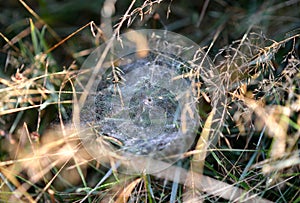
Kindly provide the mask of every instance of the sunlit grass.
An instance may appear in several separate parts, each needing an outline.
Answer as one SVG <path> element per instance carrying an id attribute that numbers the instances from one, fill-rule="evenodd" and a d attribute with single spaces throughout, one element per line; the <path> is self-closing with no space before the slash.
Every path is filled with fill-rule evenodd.
<path id="1" fill-rule="evenodd" d="M 300 98 L 300 78 L 299 33 L 297 27 L 299 1 L 283 2 L 279 1 L 250 4 L 246 2 L 235 3 L 206 1 L 207 5 L 180 2 L 164 3 L 146 1 L 133 4 L 125 1 L 116 5 L 118 9 L 110 22 L 117 28 L 116 33 L 122 32 L 126 25 L 136 28 L 167 28 L 186 35 L 206 48 L 224 80 L 227 102 L 223 104 L 226 109 L 226 120 L 223 116 L 224 130 L 219 133 L 218 142 L 208 147 L 206 131 L 213 130 L 209 115 L 205 112 L 206 121 L 203 125 L 205 130 L 199 133 L 200 140 L 195 141 L 195 146 L 183 155 L 184 159 L 160 173 L 131 175 L 119 173 L 114 167 L 105 168 L 90 156 L 81 144 L 76 127 L 72 123 L 72 107 L 74 91 L 74 84 L 80 64 L 91 51 L 91 46 L 97 46 L 108 38 L 109 29 L 103 25 L 98 27 L 92 20 L 75 24 L 59 33 L 49 25 L 63 23 L 65 16 L 49 16 L 46 11 L 35 5 L 28 5 L 27 14 L 21 4 L 17 9 L 20 15 L 17 22 L 5 16 L 15 7 L 6 3 L 0 17 L 8 21 L 4 23 L 5 29 L 1 30 L 1 53 L 5 58 L 0 66 L 0 201 L 5 202 L 110 202 L 177 202 L 181 201 L 194 202 L 204 201 L 213 202 L 223 202 L 239 200 L 246 201 L 250 196 L 255 200 L 285 202 L 299 202 L 300 188 L 299 176 Z M 69 19 L 77 15 L 60 1 L 44 4 L 57 10 L 62 5 L 70 14 Z M 25 16 L 31 18 L 25 22 Z M 153 161 L 153 164 L 165 164 Z M 231 12 L 223 12 L 223 8 Z M 75 10 L 80 10 L 78 4 Z M 102 8 L 100 4 L 97 10 Z"/>

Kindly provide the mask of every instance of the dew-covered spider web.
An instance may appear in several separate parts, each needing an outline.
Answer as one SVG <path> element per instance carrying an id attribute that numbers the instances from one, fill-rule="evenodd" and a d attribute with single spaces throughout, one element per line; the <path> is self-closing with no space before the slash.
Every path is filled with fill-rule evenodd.
<path id="1" fill-rule="evenodd" d="M 124 165 L 127 173 L 138 162 L 137 160 L 146 158 L 164 161 L 171 164 L 191 147 L 203 122 L 199 108 L 200 91 L 206 95 L 213 95 L 212 90 L 215 86 L 216 73 L 213 65 L 199 46 L 183 36 L 166 31 L 148 30 L 141 30 L 127 33 L 121 36 L 119 40 L 114 40 L 108 52 L 105 56 L 105 50 L 110 44 L 104 44 L 94 51 L 86 60 L 77 79 L 76 89 L 79 93 L 78 98 L 92 79 L 92 86 L 88 91 L 86 100 L 80 104 L 79 118 L 80 136 L 83 144 L 91 155 L 103 164 L 120 163 Z M 161 170 L 158 166 L 154 166 L 149 162 L 141 162 L 146 165 L 142 169 L 149 173 Z M 218 104 L 214 100 L 211 105 Z"/>

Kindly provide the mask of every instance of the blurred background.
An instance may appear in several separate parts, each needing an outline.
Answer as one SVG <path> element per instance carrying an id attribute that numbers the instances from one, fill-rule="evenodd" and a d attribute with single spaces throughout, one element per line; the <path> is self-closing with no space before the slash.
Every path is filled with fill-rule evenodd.
<path id="1" fill-rule="evenodd" d="M 246 1 L 204 0 L 202 1 L 163 1 L 159 4 L 153 3 L 150 14 L 141 19 L 138 12 L 132 17 L 136 19 L 129 26 L 136 29 L 141 28 L 165 29 L 185 35 L 202 46 L 208 46 L 217 32 L 220 33 L 214 45 L 215 51 L 229 44 L 233 41 L 242 38 L 245 33 L 249 30 L 264 34 L 268 38 L 279 41 L 299 28 L 299 1 L 296 0 L 284 1 L 277 0 L 273 1 L 266 1 L 258 0 Z M 88 22 L 93 21 L 100 26 L 102 22 L 101 11 L 104 1 L 98 0 L 89 0 L 85 1 L 77 0 L 70 1 L 40 0 L 35 1 L 31 0 L 25 2 L 58 36 L 50 36 L 55 33 L 47 33 L 49 47 L 56 40 L 50 41 L 53 37 L 64 38 Z M 43 25 L 17 0 L 2 1 L 0 3 L 1 10 L 0 19 L 0 25 L 1 31 L 9 40 L 28 28 L 29 23 L 28 18 L 32 18 L 40 29 Z M 90 48 L 93 40 L 90 36 L 90 31 L 87 29 L 74 38 L 69 40 L 67 46 L 73 52 L 79 51 L 85 48 Z M 115 11 L 112 17 L 112 26 L 118 22 L 130 5 L 131 1 L 117 1 L 115 5 Z M 135 1 L 133 8 L 140 8 L 145 2 L 143 1 Z M 3 46 L 5 42 L 1 38 L 1 45 Z M 125 29 L 127 24 L 122 27 Z"/>

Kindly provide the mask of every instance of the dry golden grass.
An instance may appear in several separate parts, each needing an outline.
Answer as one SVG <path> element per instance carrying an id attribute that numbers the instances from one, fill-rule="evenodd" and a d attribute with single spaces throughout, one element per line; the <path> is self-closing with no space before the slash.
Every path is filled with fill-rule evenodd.
<path id="1" fill-rule="evenodd" d="M 113 1 L 107 1 L 102 9 L 103 21 L 110 24 L 103 24 L 99 27 L 93 22 L 85 23 L 61 39 L 56 32 L 28 3 L 19 1 L 32 16 L 27 26 L 12 37 L 1 30 L 1 38 L 5 41 L 2 51 L 7 59 L 0 75 L 0 202 L 135 202 L 175 202 L 179 201 L 194 202 L 208 201 L 215 202 L 267 202 L 271 201 L 286 202 L 299 202 L 300 186 L 299 178 L 300 172 L 299 144 L 300 130 L 300 83 L 299 30 L 278 23 L 287 19 L 289 23 L 299 20 L 296 8 L 300 1 L 273 2 L 263 2 L 256 12 L 247 3 L 241 2 L 242 5 L 248 5 L 247 9 L 235 3 L 204 1 L 196 23 L 189 15 L 199 12 L 194 8 L 189 8 L 193 3 L 180 4 L 161 1 L 145 1 L 138 6 L 136 1 L 127 2 L 127 11 L 117 12 Z M 204 128 L 195 147 L 184 154 L 181 165 L 174 165 L 159 173 L 150 175 L 145 174 L 129 175 L 120 174 L 113 166 L 109 169 L 104 168 L 89 155 L 81 144 L 76 127 L 72 122 L 70 110 L 74 101 L 71 97 L 75 94 L 74 82 L 79 72 L 80 57 L 87 55 L 91 52 L 90 48 L 80 50 L 68 43 L 82 34 L 84 39 L 88 37 L 94 46 L 108 40 L 111 34 L 116 39 L 126 26 L 135 28 L 147 23 L 156 28 L 158 23 L 165 27 L 166 16 L 170 16 L 168 26 L 183 34 L 188 33 L 192 39 L 200 41 L 209 55 L 214 57 L 214 62 L 220 74 L 221 79 L 218 90 L 227 99 L 222 104 L 225 110 L 220 122 L 223 128 L 219 135 L 216 145 L 207 146 L 208 139 L 207 131 L 214 130 L 209 115 L 203 124 Z M 276 29 L 282 29 L 284 33 L 291 31 L 278 39 L 269 39 L 264 35 L 264 31 L 275 32 Z M 63 67 L 56 58 L 61 54 L 72 58 L 71 62 Z M 213 10 L 213 5 L 223 6 L 230 10 L 226 15 L 217 10 Z M 45 33 L 57 40 L 49 47 L 46 42 L 48 37 Z M 199 94 L 207 103 L 211 102 L 211 95 Z M 217 15 L 229 20 L 214 21 L 212 15 Z M 164 166 L 164 162 L 152 160 L 153 166 Z M 274 27 L 262 27 L 268 22 Z M 196 25 L 203 27 L 205 31 L 199 31 Z M 238 28 L 243 31 L 237 33 Z M 63 47 L 67 50 L 58 50 Z M 273 20 L 271 14 L 275 16 Z"/>

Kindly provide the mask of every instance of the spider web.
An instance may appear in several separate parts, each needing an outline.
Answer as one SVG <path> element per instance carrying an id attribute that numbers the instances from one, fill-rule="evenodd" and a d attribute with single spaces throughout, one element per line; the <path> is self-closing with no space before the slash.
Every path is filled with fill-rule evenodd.
<path id="1" fill-rule="evenodd" d="M 214 138 L 221 128 L 224 114 L 222 102 L 221 80 L 213 64 L 197 44 L 182 36 L 171 32 L 154 30 L 141 30 L 137 32 L 147 37 L 147 44 L 146 55 L 141 57 L 138 49 L 139 45 L 127 39 L 123 34 L 120 38 L 122 42 L 115 41 L 100 70 L 84 104 L 80 104 L 80 121 L 79 125 L 81 130 L 80 136 L 83 144 L 91 155 L 104 164 L 113 160 L 122 162 L 129 167 L 134 167 L 135 160 L 140 157 L 161 160 L 171 164 L 179 158 L 181 154 L 187 151 L 195 140 L 199 128 L 203 122 L 199 114 L 199 92 L 205 92 L 211 96 L 211 106 L 217 108 L 211 134 Z M 82 66 L 83 74 L 78 75 L 76 89 L 81 93 L 90 78 L 94 68 L 102 55 L 106 43 L 95 50 L 87 59 Z M 145 163 L 145 169 L 149 172 L 153 172 L 150 165 Z M 106 160 L 108 156 L 110 161 Z"/>
<path id="2" fill-rule="evenodd" d="M 186 148 L 186 143 L 189 147 L 190 143 L 183 142 L 182 136 L 186 136 L 181 131 L 181 118 L 180 114 L 184 106 L 190 103 L 190 107 L 194 112 L 196 108 L 193 101 L 190 83 L 186 80 L 171 80 L 178 75 L 178 69 L 181 63 L 160 53 L 154 55 L 153 53 L 144 59 L 139 59 L 128 65 L 118 67 L 118 75 L 119 79 L 118 83 L 114 82 L 112 70 L 104 76 L 106 83 L 99 83 L 97 90 L 98 92 L 95 100 L 96 124 L 100 133 L 118 139 L 123 145 L 120 149 L 139 155 L 147 155 L 161 151 L 171 145 L 175 146 L 177 141 L 181 143 L 176 147 Z M 194 114 L 193 118 L 187 117 L 185 121 L 188 129 L 195 129 L 199 122 Z M 182 149 L 176 149 L 176 151 L 182 151 Z"/>

